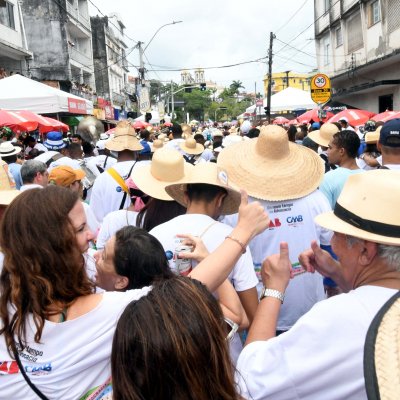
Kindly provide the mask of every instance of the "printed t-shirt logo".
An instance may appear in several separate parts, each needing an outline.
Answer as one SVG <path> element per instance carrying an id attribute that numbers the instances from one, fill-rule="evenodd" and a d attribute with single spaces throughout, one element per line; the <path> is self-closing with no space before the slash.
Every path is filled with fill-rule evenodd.
<path id="1" fill-rule="evenodd" d="M 269 229 L 272 229 L 280 227 L 282 225 L 279 219 L 280 218 L 274 218 L 272 221 L 272 218 L 269 224 Z"/>
<path id="2" fill-rule="evenodd" d="M 290 227 L 291 226 L 296 227 L 296 226 L 304 224 L 303 223 L 303 217 L 302 215 L 299 215 L 295 216 L 290 216 L 286 218 L 286 221 Z"/>

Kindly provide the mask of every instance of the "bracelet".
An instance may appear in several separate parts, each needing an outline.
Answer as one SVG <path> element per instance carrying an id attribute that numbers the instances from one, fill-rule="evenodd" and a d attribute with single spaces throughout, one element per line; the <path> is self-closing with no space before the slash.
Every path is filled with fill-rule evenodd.
<path id="1" fill-rule="evenodd" d="M 268 297 L 272 297 L 277 299 L 281 301 L 282 305 L 284 301 L 284 293 L 281 292 L 277 290 L 271 289 L 264 287 L 261 292 L 260 299 L 260 301 L 265 298 Z"/>
<path id="2" fill-rule="evenodd" d="M 231 235 L 229 235 L 224 238 L 226 239 L 230 239 L 234 241 L 239 244 L 242 249 L 242 253 L 245 254 L 246 252 L 246 247 L 243 242 L 238 239 L 235 237 Z"/>

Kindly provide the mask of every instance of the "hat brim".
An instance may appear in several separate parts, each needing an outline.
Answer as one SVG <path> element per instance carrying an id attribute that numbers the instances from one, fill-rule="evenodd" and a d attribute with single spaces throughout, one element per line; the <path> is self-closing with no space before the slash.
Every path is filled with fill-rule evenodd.
<path id="1" fill-rule="evenodd" d="M 44 142 L 43 145 L 49 150 L 58 150 L 62 149 L 66 147 L 66 145 L 67 144 L 63 143 L 59 145 L 49 145 L 45 143 L 47 142 Z"/>
<path id="2" fill-rule="evenodd" d="M 196 155 L 201 154 L 204 150 L 204 146 L 198 143 L 196 143 L 196 147 L 194 148 L 190 148 L 185 145 L 185 143 L 182 143 L 178 146 L 186 153 L 192 155 Z"/>
<path id="3" fill-rule="evenodd" d="M 174 183 L 178 183 L 182 182 L 186 180 L 191 171 L 194 166 L 188 163 L 184 163 L 184 175 L 181 180 L 175 181 L 161 181 L 154 177 L 151 172 L 151 164 L 140 167 L 133 169 L 131 176 L 138 188 L 146 194 L 153 198 L 159 199 L 160 200 L 171 201 L 175 200 L 170 196 L 169 196 L 165 190 L 166 186 L 170 185 Z"/>
<path id="4" fill-rule="evenodd" d="M 139 143 L 136 137 L 121 137 L 115 136 L 114 138 L 107 140 L 105 144 L 105 148 L 111 151 L 116 151 L 118 152 L 126 150 L 135 151 L 139 151 L 143 150 L 143 146 Z"/>
<path id="5" fill-rule="evenodd" d="M 224 198 L 220 212 L 221 212 L 221 215 L 228 215 L 232 214 L 237 213 L 240 205 L 241 200 L 241 196 L 240 192 L 228 187 L 221 185 L 217 185 L 214 183 L 208 183 L 204 181 L 188 181 L 183 183 L 170 185 L 165 188 L 166 192 L 176 201 L 185 207 L 187 207 L 185 200 L 185 193 L 187 189 L 187 184 L 208 184 L 222 188 L 227 191 L 227 196 Z"/>
<path id="6" fill-rule="evenodd" d="M 323 160 L 313 151 L 303 146 L 289 142 L 289 154 L 283 159 L 267 158 L 257 152 L 257 140 L 253 139 L 234 144 L 223 149 L 218 156 L 217 165 L 229 173 L 229 185 L 238 190 L 243 189 L 251 196 L 259 199 L 273 201 L 281 201 L 302 198 L 317 189 L 323 179 L 325 169 Z"/>
<path id="7" fill-rule="evenodd" d="M 368 232 L 358 228 L 346 222 L 339 218 L 331 211 L 319 215 L 314 218 L 314 221 L 319 225 L 327 229 L 340 233 L 358 238 L 377 243 L 396 246 L 400 245 L 400 238 L 389 237 Z"/>
<path id="8" fill-rule="evenodd" d="M 12 146 L 14 147 L 13 151 L 6 153 L 1 153 L 0 151 L 0 157 L 7 157 L 18 154 L 20 153 L 22 149 L 20 147 L 16 147 Z"/>
<path id="9" fill-rule="evenodd" d="M 316 130 L 309 132 L 307 136 L 319 145 L 324 147 L 328 147 L 329 143 L 329 140 L 324 139 L 320 134 L 320 132 L 319 130 Z"/>
<path id="10" fill-rule="evenodd" d="M 10 204 L 21 192 L 18 190 L 1 190 L 0 193 L 0 205 L 6 206 Z"/>

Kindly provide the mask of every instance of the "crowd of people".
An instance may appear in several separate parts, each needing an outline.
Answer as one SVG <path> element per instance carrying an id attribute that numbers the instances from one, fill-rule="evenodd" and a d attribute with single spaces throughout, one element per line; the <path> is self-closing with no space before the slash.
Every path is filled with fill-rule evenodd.
<path id="1" fill-rule="evenodd" d="M 62 133 L 50 132 L 42 141 L 33 135 L 17 136 L 6 127 L 0 133 L 0 399 L 200 399 L 368 399 L 389 381 L 382 366 L 399 377 L 400 369 L 389 362 L 377 364 L 364 350 L 365 342 L 375 344 L 378 329 L 376 317 L 398 300 L 400 287 L 400 213 L 396 212 L 400 189 L 400 118 L 381 124 L 368 121 L 363 128 L 349 126 L 348 120 L 335 124 L 313 122 L 296 127 L 267 124 L 255 127 L 247 120 L 241 123 L 194 126 L 174 123 L 161 129 L 134 129 L 130 121 L 120 121 L 111 134 L 103 133 L 94 144 L 86 141 L 77 133 L 64 138 Z"/>

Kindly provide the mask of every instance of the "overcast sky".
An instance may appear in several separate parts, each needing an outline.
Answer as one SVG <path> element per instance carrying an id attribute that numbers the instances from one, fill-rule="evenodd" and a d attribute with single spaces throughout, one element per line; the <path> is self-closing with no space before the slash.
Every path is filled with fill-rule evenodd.
<path id="1" fill-rule="evenodd" d="M 274 45 L 273 73 L 290 70 L 297 72 L 310 72 L 316 65 L 313 22 L 314 18 L 314 0 L 256 0 L 250 1 L 240 0 L 155 0 L 151 1 L 109 0 L 92 0 L 105 15 L 117 11 L 126 27 L 126 33 L 130 38 L 144 42 L 145 46 L 159 27 L 169 22 L 182 20 L 182 23 L 165 27 L 158 33 L 146 51 L 147 77 L 167 81 L 180 82 L 180 72 L 158 71 L 159 70 L 222 66 L 255 60 L 267 56 L 270 31 L 276 33 L 276 38 L 302 51 L 300 52 L 275 40 Z M 206 80 L 211 80 L 223 86 L 228 86 L 234 80 L 242 81 L 247 91 L 254 91 L 255 81 L 257 86 L 257 92 L 263 93 L 262 79 L 267 72 L 268 67 L 265 61 L 223 69 L 209 69 L 205 71 Z M 133 50 L 127 58 L 133 65 L 138 65 L 138 50 Z M 136 44 L 127 39 L 128 51 Z M 100 14 L 91 5 L 90 9 L 91 15 Z M 137 77 L 137 71 L 133 66 L 131 73 Z M 312 25 L 296 39 L 292 40 L 310 25 Z"/>

